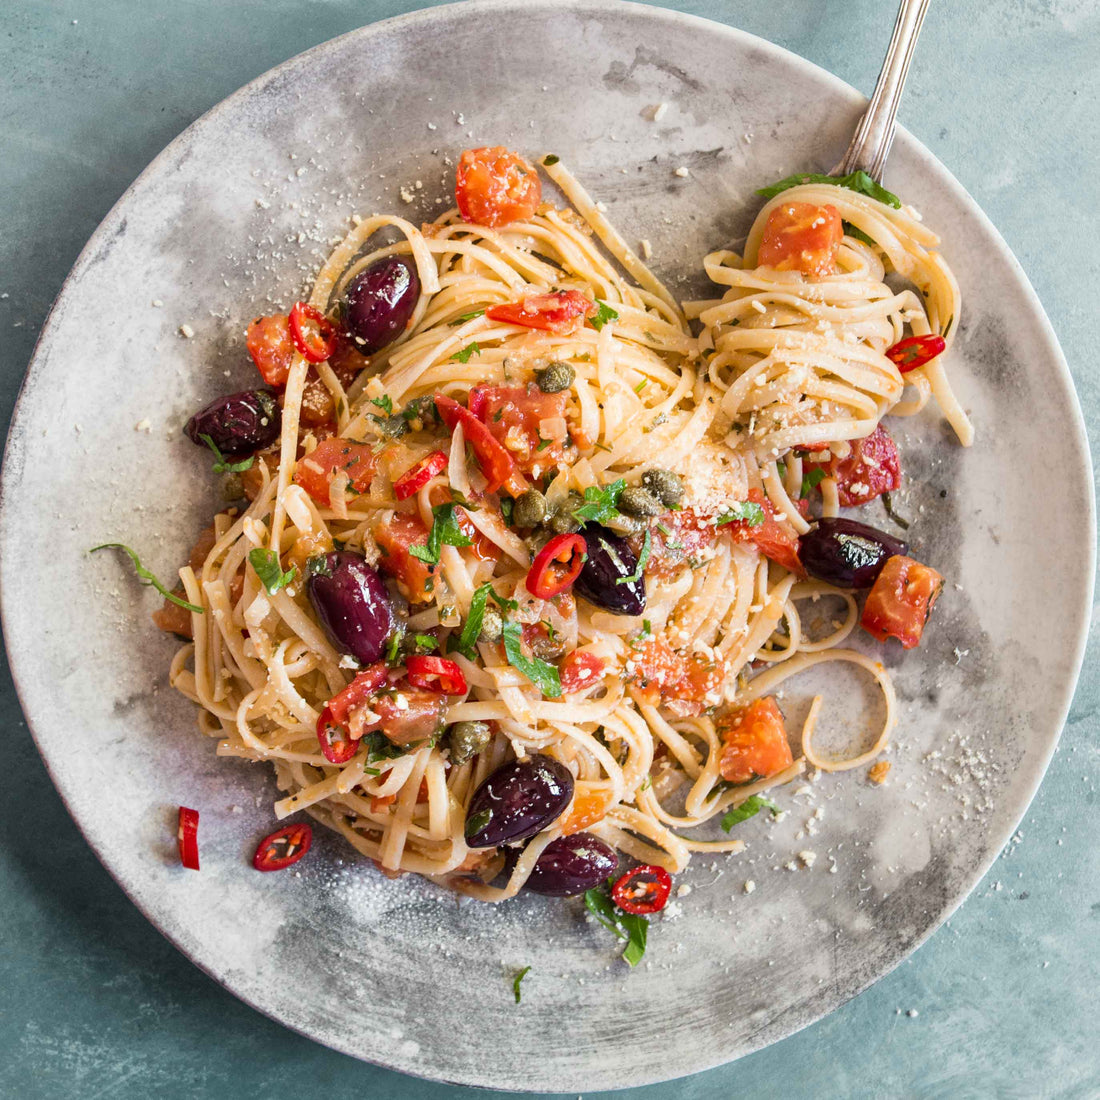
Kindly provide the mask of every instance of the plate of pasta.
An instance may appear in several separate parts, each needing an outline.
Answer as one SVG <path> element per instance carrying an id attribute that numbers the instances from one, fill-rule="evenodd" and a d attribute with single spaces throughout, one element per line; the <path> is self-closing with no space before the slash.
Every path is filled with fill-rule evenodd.
<path id="1" fill-rule="evenodd" d="M 616 3 L 541 4 L 488 0 L 417 13 L 320 45 L 236 93 L 171 143 L 98 229 L 59 296 L 29 372 L 7 449 L 0 534 L 5 629 L 21 699 L 54 781 L 93 847 L 142 910 L 199 965 L 256 1008 L 333 1048 L 423 1077 L 504 1088 L 575 1091 L 643 1084 L 709 1068 L 791 1033 L 850 998 L 916 948 L 966 896 L 1016 826 L 1048 763 L 1076 681 L 1091 595 L 1093 532 L 1087 450 L 1069 374 L 1037 300 L 1003 242 L 947 171 L 908 134 L 899 133 L 886 181 L 826 175 L 861 107 L 857 94 L 804 61 L 737 31 L 671 12 Z M 420 73 L 416 94 L 382 108 L 407 71 Z M 1059 517 L 1057 547 L 1038 517 Z"/>

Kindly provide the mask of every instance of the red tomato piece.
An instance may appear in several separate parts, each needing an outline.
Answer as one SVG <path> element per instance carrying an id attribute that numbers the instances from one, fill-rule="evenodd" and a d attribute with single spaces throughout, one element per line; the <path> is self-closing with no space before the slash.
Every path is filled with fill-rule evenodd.
<path id="1" fill-rule="evenodd" d="M 844 508 L 859 505 L 876 498 L 884 492 L 897 490 L 901 484 L 900 456 L 896 445 L 886 428 L 880 424 L 872 434 L 863 439 L 850 441 L 851 450 L 849 456 L 841 460 L 832 455 L 827 462 L 804 462 L 805 471 L 821 468 L 827 476 L 836 480 L 839 502 Z"/>
<path id="2" fill-rule="evenodd" d="M 339 338 L 334 324 L 316 308 L 306 303 L 300 301 L 295 303 L 289 316 L 289 326 L 292 339 L 296 349 L 307 361 L 314 364 L 326 361 L 335 349 Z"/>
<path id="3" fill-rule="evenodd" d="M 667 871 L 657 865 L 641 865 L 621 876 L 612 887 L 611 896 L 616 905 L 625 912 L 635 915 L 648 915 L 661 911 L 665 906 L 670 895 L 672 882 L 671 877 Z"/>
<path id="4" fill-rule="evenodd" d="M 747 520 L 736 520 L 718 529 L 728 531 L 735 542 L 753 542 L 764 555 L 789 571 L 800 574 L 804 573 L 798 555 L 798 536 L 785 518 L 778 516 L 772 504 L 759 489 L 751 489 L 748 494 L 749 501 L 760 506 L 764 514 L 763 522 L 753 525 Z"/>
<path id="5" fill-rule="evenodd" d="M 540 599 L 547 600 L 569 588 L 581 573 L 586 553 L 586 541 L 578 534 L 562 534 L 552 537 L 536 556 L 525 582 L 528 592 Z"/>
<path id="6" fill-rule="evenodd" d="M 415 655 L 407 657 L 406 664 L 408 682 L 415 687 L 428 691 L 451 695 L 466 695 L 468 688 L 463 672 L 457 663 L 452 660 L 436 656 L 422 655 Z"/>
<path id="7" fill-rule="evenodd" d="M 410 745 L 425 741 L 439 733 L 442 728 L 447 705 L 446 696 L 438 691 L 410 690 L 403 688 L 395 691 L 383 692 L 372 701 L 371 710 L 379 716 L 379 721 L 367 729 L 379 729 L 393 743 L 399 745 Z"/>
<path id="8" fill-rule="evenodd" d="M 935 570 L 906 556 L 897 555 L 888 559 L 868 595 L 861 619 L 861 626 L 879 641 L 885 641 L 887 637 L 896 637 L 907 650 L 919 644 L 926 623 L 943 587 L 943 577 Z"/>
<path id="9" fill-rule="evenodd" d="M 248 351 L 266 383 L 279 389 L 286 385 L 295 350 L 287 315 L 277 314 L 256 318 L 249 324 L 246 337 Z"/>
<path id="10" fill-rule="evenodd" d="M 723 778 L 730 783 L 741 784 L 772 776 L 790 766 L 793 759 L 785 728 L 783 716 L 774 697 L 766 696 L 754 701 L 728 724 L 720 723 L 718 731 L 724 743 L 720 760 L 720 771 Z"/>
<path id="11" fill-rule="evenodd" d="M 412 496 L 433 478 L 446 469 L 449 461 L 448 455 L 440 450 L 429 455 L 400 476 L 394 483 L 394 492 L 397 500 L 404 500 Z"/>
<path id="12" fill-rule="evenodd" d="M 381 569 L 395 578 L 403 595 L 412 602 L 421 603 L 431 601 L 434 582 L 434 568 L 409 554 L 409 546 L 426 546 L 429 532 L 418 517 L 404 513 L 397 513 L 387 522 L 375 530 L 375 537 L 382 554 L 379 564 Z"/>
<path id="13" fill-rule="evenodd" d="M 601 789 L 591 789 L 578 784 L 572 804 L 567 814 L 560 819 L 558 823 L 563 835 L 572 835 L 587 828 L 603 819 L 610 805 L 610 793 Z"/>
<path id="14" fill-rule="evenodd" d="M 718 529 L 714 526 L 712 518 L 689 509 L 664 514 L 651 529 L 651 556 L 647 567 L 656 577 L 667 578 L 676 574 L 686 562 L 699 558 L 717 537 Z"/>
<path id="15" fill-rule="evenodd" d="M 588 651 L 574 650 L 565 657 L 559 666 L 559 676 L 563 693 L 568 694 L 577 692 L 593 686 L 603 674 L 606 664 L 604 659 Z"/>
<path id="16" fill-rule="evenodd" d="M 259 843 L 253 858 L 254 869 L 264 872 L 279 871 L 300 861 L 310 849 L 312 841 L 312 827 L 307 823 L 296 823 L 284 827 L 268 835 Z"/>
<path id="17" fill-rule="evenodd" d="M 326 506 L 330 503 L 330 487 L 334 476 L 340 470 L 346 471 L 350 479 L 349 485 L 357 492 L 368 492 L 376 467 L 376 456 L 371 446 L 335 436 L 324 440 L 308 455 L 298 461 L 293 478 L 294 482 L 306 490 L 317 503 Z"/>
<path id="18" fill-rule="evenodd" d="M 578 319 L 596 314 L 597 308 L 593 301 L 578 291 L 572 290 L 560 290 L 545 294 L 528 296 L 516 302 L 497 305 L 487 308 L 485 316 L 492 320 L 550 332 L 559 335 L 568 334 L 576 330 Z"/>
<path id="19" fill-rule="evenodd" d="M 701 713 L 708 698 L 720 689 L 725 677 L 724 669 L 720 665 L 707 661 L 701 654 L 684 655 L 674 650 L 664 637 L 648 640 L 630 656 L 628 666 L 633 665 L 632 673 L 639 696 L 643 702 L 654 706 L 665 703 L 679 715 L 693 715 Z"/>
<path id="20" fill-rule="evenodd" d="M 200 870 L 197 840 L 197 832 L 199 820 L 199 811 L 181 806 L 178 812 L 178 827 L 177 836 L 180 861 L 184 868 L 195 870 Z"/>
<path id="21" fill-rule="evenodd" d="M 833 205 L 820 206 L 799 202 L 786 202 L 773 209 L 766 222 L 758 252 L 757 264 L 781 270 L 797 270 L 810 277 L 822 277 L 837 273 L 836 257 L 843 235 L 842 219 Z"/>
<path id="22" fill-rule="evenodd" d="M 568 398 L 565 393 L 543 394 L 534 383 L 524 387 L 476 387 L 470 393 L 468 403 L 470 409 L 505 449 L 518 467 L 529 475 L 537 466 L 541 474 L 564 461 L 564 440 L 544 440 L 540 434 L 540 421 L 565 418 Z"/>
<path id="23" fill-rule="evenodd" d="M 536 169 L 520 155 L 501 146 L 468 149 L 461 155 L 456 173 L 456 200 L 461 215 L 467 222 L 492 228 L 499 228 L 515 221 L 532 217 L 541 201 L 541 185 Z"/>
<path id="24" fill-rule="evenodd" d="M 488 482 L 487 491 L 495 492 L 507 484 L 508 491 L 515 495 L 527 488 L 526 482 L 515 472 L 515 465 L 510 455 L 484 424 L 466 408 L 446 396 L 437 395 L 435 399 L 436 408 L 447 427 L 453 431 L 456 425 L 462 424 L 465 440 L 470 443 L 482 471 Z"/>
<path id="25" fill-rule="evenodd" d="M 329 700 L 323 709 L 317 724 L 318 739 L 322 753 L 328 761 L 334 764 L 345 764 L 354 756 L 358 748 L 358 743 L 346 729 L 352 708 L 366 703 L 385 680 L 387 671 L 385 664 L 380 662 L 363 670 L 340 692 Z"/>

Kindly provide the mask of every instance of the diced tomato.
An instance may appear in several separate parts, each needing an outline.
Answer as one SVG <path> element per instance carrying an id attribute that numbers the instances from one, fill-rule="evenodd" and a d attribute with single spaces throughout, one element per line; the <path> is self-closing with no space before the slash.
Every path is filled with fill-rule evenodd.
<path id="1" fill-rule="evenodd" d="M 628 657 L 628 667 L 632 663 L 635 686 L 642 701 L 654 706 L 664 703 L 681 716 L 701 714 L 708 697 L 719 691 L 725 678 L 724 668 L 695 653 L 686 656 L 674 650 L 664 637 L 648 640 Z"/>
<path id="2" fill-rule="evenodd" d="M 285 387 L 296 348 L 291 335 L 288 315 L 280 314 L 258 317 L 250 323 L 246 336 L 247 349 L 266 383 L 277 388 Z"/>
<path id="3" fill-rule="evenodd" d="M 477 387 L 469 394 L 469 408 L 484 424 L 525 473 L 532 474 L 536 466 L 542 472 L 562 463 L 564 458 L 563 440 L 543 440 L 540 434 L 540 421 L 565 418 L 568 396 L 564 393 L 544 394 L 533 383 L 525 387 Z"/>
<path id="4" fill-rule="evenodd" d="M 600 788 L 593 789 L 579 782 L 576 787 L 572 804 L 568 812 L 559 822 L 563 835 L 572 835 L 585 829 L 603 819 L 610 805 L 610 793 Z"/>
<path id="5" fill-rule="evenodd" d="M 862 627 L 879 641 L 885 641 L 887 637 L 897 638 L 906 649 L 919 645 L 924 627 L 943 586 L 943 577 L 935 570 L 906 556 L 897 555 L 888 559 L 868 595 L 861 619 Z"/>
<path id="6" fill-rule="evenodd" d="M 604 659 L 588 651 L 574 650 L 565 657 L 559 667 L 559 675 L 563 693 L 568 694 L 592 687 L 602 676 L 607 663 Z"/>
<path id="7" fill-rule="evenodd" d="M 762 508 L 764 515 L 763 522 L 753 525 L 746 520 L 737 520 L 723 526 L 718 530 L 727 530 L 734 542 L 753 542 L 766 557 L 792 572 L 800 574 L 804 573 L 798 555 L 798 536 L 786 519 L 777 514 L 772 504 L 759 489 L 751 489 L 748 494 L 749 500 Z"/>
<path id="8" fill-rule="evenodd" d="M 448 703 L 446 695 L 438 693 L 400 687 L 395 690 L 383 693 L 375 697 L 370 704 L 371 710 L 378 715 L 378 721 L 364 727 L 365 731 L 378 728 L 392 743 L 404 746 L 426 741 L 440 732 Z"/>
<path id="9" fill-rule="evenodd" d="M 372 813 L 380 813 L 385 810 L 396 801 L 396 793 L 383 796 L 371 796 L 370 809 Z"/>
<path id="10" fill-rule="evenodd" d="M 465 439 L 471 446 L 482 472 L 488 481 L 488 492 L 495 492 L 506 485 L 509 492 L 516 495 L 528 487 L 523 478 L 516 473 L 514 462 L 508 452 L 480 420 L 466 408 L 444 395 L 437 395 L 435 399 L 436 408 L 447 427 L 453 431 L 456 425 L 462 424 Z"/>
<path id="11" fill-rule="evenodd" d="M 409 683 L 418 688 L 438 694 L 454 695 L 461 696 L 467 694 L 468 688 L 463 672 L 456 662 L 447 658 L 431 655 L 413 655 L 406 659 L 407 676 Z"/>
<path id="12" fill-rule="evenodd" d="M 324 506 L 330 504 L 330 485 L 338 470 L 346 471 L 350 479 L 349 485 L 357 492 L 368 492 L 376 466 L 376 456 L 371 446 L 339 437 L 331 437 L 321 442 L 313 452 L 299 460 L 295 470 L 294 481 L 309 493 L 316 502 Z"/>
<path id="13" fill-rule="evenodd" d="M 900 458 L 897 447 L 886 428 L 880 424 L 873 433 L 865 438 L 851 441 L 851 450 L 849 456 L 841 460 L 832 455 L 825 463 L 813 461 L 804 463 L 804 471 L 822 469 L 827 476 L 836 479 L 839 503 L 846 508 L 868 502 L 885 492 L 897 490 L 901 484 Z"/>
<path id="14" fill-rule="evenodd" d="M 443 471 L 448 466 L 448 455 L 441 451 L 437 451 L 430 454 L 405 472 L 394 483 L 394 493 L 397 500 L 404 500 L 415 494 L 434 477 Z"/>
<path id="15" fill-rule="evenodd" d="M 485 316 L 491 320 L 549 332 L 559 335 L 569 334 L 577 328 L 578 319 L 594 315 L 598 309 L 593 300 L 574 290 L 560 290 L 545 294 L 528 296 L 519 301 L 492 306 L 487 309 Z"/>
<path id="16" fill-rule="evenodd" d="M 318 741 L 324 757 L 331 763 L 342 764 L 351 760 L 359 748 L 358 739 L 362 734 L 361 723 L 356 723 L 357 728 L 353 731 L 348 728 L 353 710 L 367 704 L 386 679 L 387 669 L 384 663 L 379 662 L 358 673 L 348 685 L 326 703 L 318 719 L 317 728 Z"/>
<path id="17" fill-rule="evenodd" d="M 469 149 L 462 153 L 456 173 L 456 201 L 462 217 L 468 222 L 492 228 L 499 228 L 515 221 L 532 217 L 541 201 L 541 185 L 536 169 L 522 157 L 502 146 Z"/>
<path id="18" fill-rule="evenodd" d="M 651 529 L 652 540 L 651 555 L 647 568 L 656 578 L 667 578 L 679 572 L 684 563 L 699 559 L 703 552 L 714 543 L 717 533 L 711 517 L 701 515 L 690 509 L 664 514 Z"/>
<path id="19" fill-rule="evenodd" d="M 820 206 L 799 202 L 783 203 L 772 210 L 765 225 L 757 257 L 757 265 L 772 267 L 778 270 L 797 270 L 810 277 L 821 277 L 837 273 L 836 257 L 843 235 L 842 219 L 833 205 Z"/>
<path id="20" fill-rule="evenodd" d="M 727 722 L 719 722 L 718 731 L 724 743 L 720 760 L 720 773 L 727 782 L 740 784 L 774 775 L 792 765 L 793 759 L 785 728 L 783 716 L 773 696 L 766 696 L 753 701 L 744 711 Z"/>
<path id="21" fill-rule="evenodd" d="M 429 532 L 417 516 L 404 513 L 396 513 L 389 521 L 375 529 L 375 537 L 382 554 L 379 564 L 382 569 L 396 579 L 403 595 L 413 603 L 428 602 L 432 599 L 434 567 L 412 556 L 408 551 L 411 545 L 426 546 Z"/>
<path id="22" fill-rule="evenodd" d="M 386 679 L 387 669 L 384 663 L 379 662 L 360 671 L 347 686 L 329 700 L 327 704 L 335 721 L 341 724 L 347 724 L 351 709 L 368 701 Z"/>

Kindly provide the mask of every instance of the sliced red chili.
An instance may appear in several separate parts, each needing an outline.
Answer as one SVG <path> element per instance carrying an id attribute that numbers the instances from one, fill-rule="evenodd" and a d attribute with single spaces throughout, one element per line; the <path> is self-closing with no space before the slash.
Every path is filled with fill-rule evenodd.
<path id="1" fill-rule="evenodd" d="M 199 820 L 199 811 L 181 806 L 178 815 L 178 831 L 177 835 L 180 861 L 185 868 L 196 870 L 200 870 L 197 840 L 197 832 Z"/>
<path id="2" fill-rule="evenodd" d="M 447 454 L 441 451 L 432 453 L 401 475 L 394 484 L 394 492 L 397 500 L 404 500 L 413 495 L 433 478 L 446 468 L 449 460 Z"/>
<path id="3" fill-rule="evenodd" d="M 266 836 L 259 844 L 253 858 L 254 869 L 265 872 L 281 870 L 296 863 L 309 851 L 312 841 L 312 827 L 307 823 L 296 823 L 282 828 Z"/>
<path id="4" fill-rule="evenodd" d="M 941 335 L 930 335 L 908 337 L 888 348 L 884 354 L 898 367 L 900 373 L 904 374 L 926 364 L 944 352 L 946 348 L 946 341 Z"/>
<path id="5" fill-rule="evenodd" d="M 380 662 L 362 671 L 340 692 L 329 700 L 323 709 L 317 723 L 317 732 L 319 744 L 325 759 L 334 764 L 346 764 L 355 754 L 359 745 L 346 728 L 351 709 L 368 701 L 380 684 L 385 680 L 387 670 L 385 664 Z"/>
<path id="6" fill-rule="evenodd" d="M 612 889 L 612 899 L 619 908 L 628 913 L 635 915 L 648 915 L 658 912 L 664 908 L 670 895 L 672 880 L 668 872 L 659 866 L 651 865 L 641 865 L 626 873 L 616 881 Z"/>
<path id="7" fill-rule="evenodd" d="M 452 430 L 461 422 L 464 432 L 464 438 L 471 446 L 483 473 L 488 481 L 487 490 L 494 493 L 507 483 L 507 490 L 515 496 L 528 487 L 522 476 L 517 473 L 512 457 L 485 425 L 475 415 L 452 399 L 438 394 L 435 399 L 436 408 L 447 427 Z"/>
<path id="8" fill-rule="evenodd" d="M 519 326 L 547 331 L 557 334 L 569 334 L 576 328 L 577 318 L 590 316 L 596 313 L 597 308 L 594 302 L 578 291 L 572 290 L 563 290 L 546 294 L 529 296 L 519 301 L 492 306 L 485 311 L 488 319 Z"/>
<path id="9" fill-rule="evenodd" d="M 468 689 L 464 675 L 457 663 L 449 659 L 435 656 L 417 655 L 408 657 L 406 661 L 407 677 L 410 684 L 427 691 L 452 695 L 465 695 Z"/>
<path id="10" fill-rule="evenodd" d="M 531 594 L 541 599 L 549 599 L 570 587 L 580 574 L 585 557 L 586 541 L 578 534 L 562 534 L 554 537 L 538 552 L 526 579 L 526 587 Z"/>
<path id="11" fill-rule="evenodd" d="M 292 307 L 289 317 L 290 333 L 296 349 L 309 363 L 319 363 L 329 358 L 337 348 L 338 334 L 336 328 L 317 308 L 299 301 Z"/>

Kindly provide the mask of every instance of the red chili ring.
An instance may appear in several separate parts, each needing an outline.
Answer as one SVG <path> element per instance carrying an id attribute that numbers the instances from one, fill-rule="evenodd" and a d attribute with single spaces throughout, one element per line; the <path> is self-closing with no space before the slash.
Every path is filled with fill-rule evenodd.
<path id="1" fill-rule="evenodd" d="M 284 827 L 263 838 L 257 848 L 253 858 L 254 869 L 265 872 L 281 870 L 299 861 L 309 851 L 312 841 L 312 827 L 307 823 L 296 823 Z"/>
<path id="2" fill-rule="evenodd" d="M 904 374 L 926 364 L 944 352 L 946 348 L 946 341 L 942 336 L 930 334 L 921 336 L 915 336 L 904 339 L 888 348 L 884 354 L 898 367 L 900 373 Z"/>
<path id="3" fill-rule="evenodd" d="M 335 350 L 338 336 L 335 326 L 315 307 L 299 301 L 294 304 L 289 315 L 289 326 L 292 339 L 297 350 L 308 362 L 316 364 L 328 359 Z"/>
<path id="4" fill-rule="evenodd" d="M 466 695 L 468 688 L 467 683 L 460 667 L 452 660 L 435 656 L 415 655 L 406 659 L 407 678 L 411 685 L 428 691 L 452 695 Z"/>
<path id="5" fill-rule="evenodd" d="M 199 820 L 199 811 L 181 806 L 178 813 L 178 829 L 177 836 L 180 860 L 184 867 L 196 871 L 200 869 L 197 839 L 197 832 Z"/>
<path id="6" fill-rule="evenodd" d="M 335 720 L 330 706 L 326 705 L 323 709 L 317 723 L 317 734 L 321 751 L 327 761 L 338 765 L 346 763 L 353 758 L 359 746 L 359 742 L 352 738 L 349 732 Z"/>
<path id="7" fill-rule="evenodd" d="M 448 455 L 441 451 L 432 453 L 408 470 L 394 482 L 394 491 L 397 501 L 405 500 L 413 495 L 433 478 L 440 473 L 447 467 L 449 460 Z"/>
<path id="8" fill-rule="evenodd" d="M 671 891 L 672 879 L 667 870 L 655 865 L 642 865 L 632 869 L 617 880 L 612 888 L 612 899 L 619 908 L 632 915 L 649 915 L 660 911 L 665 907 Z"/>
<path id="9" fill-rule="evenodd" d="M 539 551 L 526 578 L 526 587 L 531 594 L 541 599 L 549 599 L 570 587 L 580 574 L 585 559 L 586 543 L 580 534 L 563 534 L 554 537 Z"/>

